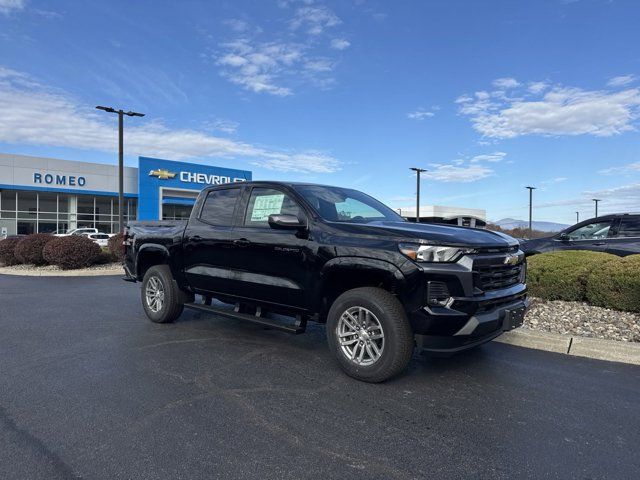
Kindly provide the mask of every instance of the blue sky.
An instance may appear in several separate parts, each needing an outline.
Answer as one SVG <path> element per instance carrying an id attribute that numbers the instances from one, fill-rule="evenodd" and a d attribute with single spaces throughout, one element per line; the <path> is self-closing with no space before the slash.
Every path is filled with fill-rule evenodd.
<path id="1" fill-rule="evenodd" d="M 394 207 L 414 205 L 415 181 L 408 167 L 419 166 L 429 170 L 422 184 L 423 203 L 486 208 L 490 219 L 528 217 L 526 185 L 535 185 L 535 219 L 572 223 L 578 210 L 585 219 L 593 213 L 593 197 L 601 198 L 600 212 L 640 210 L 640 27 L 640 3 L 632 0 L 465 1 L 267 1 L 101 2 L 0 0 L 0 151 L 111 163 L 115 162 L 116 117 L 93 110 L 98 103 L 145 112 L 146 118 L 126 120 L 125 145 L 128 163 L 135 166 L 137 154 L 253 170 L 255 179 L 305 180 L 360 188 Z"/>

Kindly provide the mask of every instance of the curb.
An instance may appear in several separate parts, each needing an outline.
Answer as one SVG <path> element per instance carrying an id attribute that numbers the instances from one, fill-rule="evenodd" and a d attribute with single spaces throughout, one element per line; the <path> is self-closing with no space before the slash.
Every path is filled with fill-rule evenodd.
<path id="1" fill-rule="evenodd" d="M 640 343 L 617 341 L 578 336 L 574 336 L 522 329 L 506 332 L 493 341 L 521 347 L 547 351 L 569 355 L 630 364 L 640 365 Z"/>
<path id="2" fill-rule="evenodd" d="M 16 270 L 2 267 L 4 268 L 0 268 L 0 275 L 22 276 L 37 277 L 71 277 L 94 276 L 107 276 L 124 275 L 125 271 L 121 268 L 115 269 L 93 270 L 80 270 L 76 271 L 72 270 L 44 270 L 40 271 L 34 270 Z"/>

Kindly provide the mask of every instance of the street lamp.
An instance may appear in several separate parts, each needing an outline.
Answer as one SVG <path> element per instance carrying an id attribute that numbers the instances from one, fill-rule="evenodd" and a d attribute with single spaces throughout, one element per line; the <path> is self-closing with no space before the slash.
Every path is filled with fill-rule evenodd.
<path id="1" fill-rule="evenodd" d="M 419 213 L 420 203 L 420 174 L 427 171 L 428 170 L 416 167 L 412 167 L 409 169 L 416 172 L 417 185 L 416 196 L 416 223 L 420 223 L 420 217 Z"/>
<path id="2" fill-rule="evenodd" d="M 534 191 L 537 187 L 528 186 L 524 187 L 529 190 L 529 228 L 530 234 L 532 231 L 532 197 L 533 189 Z"/>
<path id="3" fill-rule="evenodd" d="M 576 213 L 576 223 L 579 223 L 579 213 L 578 211 L 574 212 Z"/>
<path id="4" fill-rule="evenodd" d="M 595 217 L 597 220 L 598 216 L 598 203 L 602 200 L 600 199 L 595 199 L 595 198 L 591 200 L 593 200 L 595 204 Z"/>
<path id="5" fill-rule="evenodd" d="M 125 112 L 125 111 L 121 109 L 117 110 L 111 107 L 100 106 L 96 106 L 97 109 L 110 113 L 114 113 L 118 114 L 119 122 L 119 187 L 118 206 L 119 210 L 118 219 L 118 223 L 119 233 L 122 233 L 124 228 L 123 213 L 124 194 L 123 193 L 123 116 L 126 115 L 132 117 L 142 117 L 146 114 L 130 111 Z"/>

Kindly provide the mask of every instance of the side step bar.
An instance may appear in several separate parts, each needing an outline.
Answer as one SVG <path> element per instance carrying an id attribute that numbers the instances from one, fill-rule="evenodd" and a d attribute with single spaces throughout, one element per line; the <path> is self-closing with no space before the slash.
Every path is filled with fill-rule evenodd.
<path id="1" fill-rule="evenodd" d="M 221 308 L 200 303 L 185 303 L 184 307 L 204 312 L 211 314 L 218 315 L 230 318 L 248 321 L 259 325 L 295 334 L 300 334 L 305 332 L 307 322 L 305 318 L 297 315 L 295 324 L 286 324 L 262 317 L 262 310 L 258 308 L 255 315 L 241 313 L 225 308 Z"/>

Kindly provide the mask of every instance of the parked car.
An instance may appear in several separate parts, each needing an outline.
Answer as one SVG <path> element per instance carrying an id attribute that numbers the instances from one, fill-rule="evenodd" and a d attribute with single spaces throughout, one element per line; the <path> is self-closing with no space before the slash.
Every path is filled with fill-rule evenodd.
<path id="1" fill-rule="evenodd" d="M 421 349 L 448 354 L 478 346 L 522 324 L 527 305 L 524 255 L 513 238 L 500 233 L 464 227 L 409 222 L 372 197 L 352 189 L 316 185 L 276 182 L 245 182 L 205 188 L 198 196 L 188 222 L 132 222 L 124 230 L 126 281 L 141 281 L 141 299 L 147 317 L 155 323 L 173 322 L 186 307 L 294 333 L 303 333 L 308 320 L 325 323 L 329 347 L 346 373 L 362 381 L 380 382 L 403 371 L 411 358 L 415 341 Z M 295 318 L 290 324 L 266 315 L 271 312 Z M 234 305 L 233 309 L 213 302 L 213 298 Z"/>
<path id="2" fill-rule="evenodd" d="M 98 229 L 94 228 L 82 227 L 80 228 L 70 229 L 63 233 L 54 233 L 54 236 L 61 236 L 80 235 L 90 233 L 99 233 Z"/>
<path id="3" fill-rule="evenodd" d="M 108 245 L 108 241 L 111 236 L 111 235 L 104 233 L 82 233 L 79 235 L 85 236 L 90 239 L 94 241 L 96 243 L 101 247 L 107 247 Z"/>
<path id="4" fill-rule="evenodd" d="M 608 253 L 623 256 L 640 253 L 640 214 L 612 214 L 586 220 L 549 237 L 529 240 L 521 243 L 521 247 L 527 256 L 539 253 L 562 250 L 588 250 Z"/>

